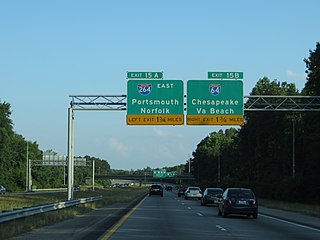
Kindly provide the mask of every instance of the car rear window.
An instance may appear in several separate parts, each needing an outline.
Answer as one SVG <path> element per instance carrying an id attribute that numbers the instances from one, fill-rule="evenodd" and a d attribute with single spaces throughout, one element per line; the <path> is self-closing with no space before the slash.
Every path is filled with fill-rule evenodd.
<path id="1" fill-rule="evenodd" d="M 215 194 L 220 194 L 224 192 L 221 190 L 208 190 L 208 194 L 212 195 Z"/>
<path id="2" fill-rule="evenodd" d="M 244 189 L 240 189 L 238 190 L 230 190 L 229 193 L 229 197 L 232 198 L 241 198 L 250 199 L 254 198 L 253 194 L 251 190 Z"/>

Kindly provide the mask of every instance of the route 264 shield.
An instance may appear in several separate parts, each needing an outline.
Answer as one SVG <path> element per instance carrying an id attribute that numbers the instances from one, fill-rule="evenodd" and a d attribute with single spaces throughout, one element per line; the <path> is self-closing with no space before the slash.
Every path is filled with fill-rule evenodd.
<path id="1" fill-rule="evenodd" d="M 209 89 L 210 93 L 215 96 L 219 95 L 219 94 L 221 91 L 221 85 L 219 84 L 210 84 Z"/>
<path id="2" fill-rule="evenodd" d="M 138 84 L 137 87 L 138 92 L 142 95 L 145 96 L 149 95 L 151 93 L 152 89 L 152 84 Z"/>

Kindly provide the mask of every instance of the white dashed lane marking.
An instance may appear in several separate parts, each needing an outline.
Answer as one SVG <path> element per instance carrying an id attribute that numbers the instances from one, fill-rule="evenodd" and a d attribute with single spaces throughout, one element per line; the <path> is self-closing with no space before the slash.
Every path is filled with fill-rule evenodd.
<path id="1" fill-rule="evenodd" d="M 216 227 L 222 231 L 228 231 L 226 229 L 219 225 L 216 225 Z"/>

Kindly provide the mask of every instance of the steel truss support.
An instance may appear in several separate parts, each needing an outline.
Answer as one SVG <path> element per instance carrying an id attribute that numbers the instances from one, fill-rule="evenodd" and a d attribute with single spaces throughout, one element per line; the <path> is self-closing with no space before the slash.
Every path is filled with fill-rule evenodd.
<path id="1" fill-rule="evenodd" d="M 71 99 L 71 105 L 74 111 L 75 110 L 126 110 L 126 95 L 70 95 Z"/>
<path id="2" fill-rule="evenodd" d="M 245 96 L 244 99 L 247 100 L 244 107 L 244 111 L 273 111 L 273 112 L 277 111 L 308 112 L 316 111 L 320 111 L 320 96 L 273 96 L 254 95 L 250 96 Z"/>
<path id="3" fill-rule="evenodd" d="M 259 111 L 297 111 L 301 112 L 306 111 L 320 111 L 320 96 L 289 96 L 254 95 L 250 96 L 244 96 L 244 112 Z M 71 105 L 73 110 L 126 110 L 126 102 L 127 98 L 126 95 L 70 95 L 71 99 Z"/>

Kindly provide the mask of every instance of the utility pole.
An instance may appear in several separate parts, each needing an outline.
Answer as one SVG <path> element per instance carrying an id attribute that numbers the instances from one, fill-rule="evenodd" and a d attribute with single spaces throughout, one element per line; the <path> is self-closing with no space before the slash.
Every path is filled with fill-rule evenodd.
<path id="1" fill-rule="evenodd" d="M 26 190 L 27 192 L 29 188 L 28 184 L 29 186 L 29 159 L 28 154 L 29 156 L 29 151 L 28 140 L 27 143 L 27 153 L 26 157 L 27 155 L 26 160 Z"/>
<path id="2" fill-rule="evenodd" d="M 295 120 L 294 118 L 292 124 L 293 127 L 292 132 L 292 137 L 293 135 L 292 140 L 292 178 L 295 178 Z"/>

